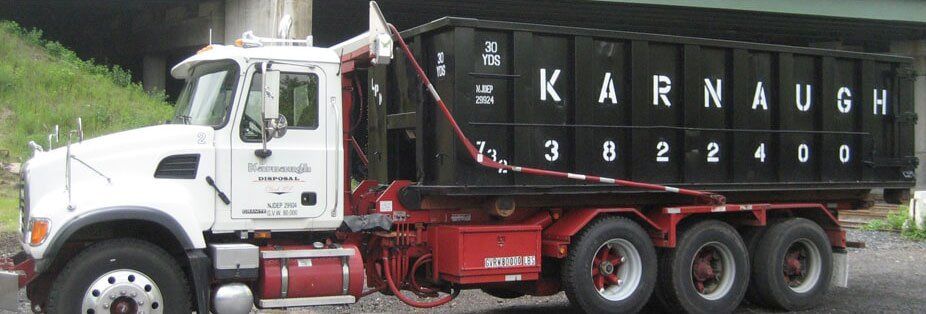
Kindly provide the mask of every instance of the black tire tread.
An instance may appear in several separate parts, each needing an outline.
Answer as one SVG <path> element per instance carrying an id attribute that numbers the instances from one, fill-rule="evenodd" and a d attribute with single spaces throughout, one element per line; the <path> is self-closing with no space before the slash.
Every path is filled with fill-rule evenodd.
<path id="1" fill-rule="evenodd" d="M 707 229 L 716 228 L 731 237 L 742 241 L 739 234 L 733 227 L 726 223 L 718 220 L 704 220 L 687 226 L 679 231 L 679 236 L 675 249 L 663 250 L 658 259 L 658 271 L 656 291 L 655 296 L 659 302 L 653 305 L 659 306 L 659 310 L 667 313 L 688 312 L 698 312 L 696 308 L 691 305 L 686 305 L 680 297 L 684 292 L 677 289 L 673 275 L 676 269 L 673 264 L 681 250 L 680 248 L 688 239 L 691 235 L 700 233 L 701 229 Z M 743 286 L 740 292 L 731 289 L 731 293 L 745 294 L 746 287 Z M 746 258 L 747 270 L 749 267 L 748 258 Z M 748 280 L 748 272 L 745 279 Z"/>
<path id="2" fill-rule="evenodd" d="M 798 228 L 810 228 L 817 238 L 828 244 L 829 240 L 821 227 L 811 220 L 804 218 L 792 218 L 770 226 L 757 247 L 756 257 L 754 261 L 756 265 L 751 274 L 752 280 L 756 282 L 756 293 L 762 306 L 792 311 L 812 308 L 822 301 L 820 297 L 828 291 L 832 272 L 832 252 L 829 245 L 819 248 L 821 252 L 822 272 L 820 280 L 825 283 L 823 288 L 807 298 L 808 302 L 798 304 L 787 300 L 787 296 L 774 292 L 773 286 L 765 283 L 774 282 L 768 277 L 769 273 L 763 270 L 780 269 L 780 261 L 776 257 L 773 261 L 770 257 L 775 255 L 776 246 L 770 245 L 769 241 L 776 241 L 786 236 Z"/>
<path id="3" fill-rule="evenodd" d="M 181 295 L 190 296 L 189 284 L 186 279 L 186 275 L 175 259 L 161 248 L 149 242 L 130 238 L 120 238 L 98 242 L 83 250 L 68 262 L 58 274 L 54 280 L 49 295 L 46 312 L 51 314 L 60 313 L 71 313 L 75 309 L 68 309 L 66 305 L 61 303 L 66 298 L 68 293 L 73 293 L 73 291 L 65 291 L 64 287 L 66 282 L 70 280 L 77 280 L 73 276 L 77 273 L 76 270 L 82 267 L 85 262 L 92 256 L 99 254 L 104 254 L 109 250 L 122 250 L 128 248 L 134 250 L 139 249 L 150 255 L 148 257 L 156 263 L 164 263 L 171 271 L 173 276 L 181 279 Z M 186 300 L 186 308 L 191 308 L 191 301 L 188 297 Z M 56 308 L 60 305 L 65 307 L 61 309 Z"/>
<path id="4" fill-rule="evenodd" d="M 636 229 L 645 233 L 645 231 L 634 221 L 624 217 L 618 216 L 606 216 L 597 218 L 586 226 L 578 233 L 573 238 L 572 245 L 569 253 L 563 262 L 562 281 L 565 293 L 573 309 L 579 312 L 587 312 L 583 308 L 579 301 L 581 297 L 577 295 L 577 290 L 569 287 L 578 287 L 579 283 L 577 282 L 578 276 L 572 272 L 582 267 L 575 267 L 576 263 L 580 263 L 578 251 L 580 246 L 586 242 L 591 233 L 604 226 L 610 225 L 617 226 L 623 226 Z M 647 250 L 651 250 L 649 255 L 655 257 L 655 249 L 650 243 L 649 247 L 642 247 L 638 249 L 644 264 L 646 268 L 646 256 Z M 646 304 L 646 300 L 651 296 L 653 283 L 656 281 L 651 279 L 649 283 L 650 287 L 646 297 L 631 312 L 635 313 L 640 311 Z M 643 282 L 640 283 L 642 289 L 646 289 L 646 271 L 644 267 Z M 645 239 L 649 239 L 648 235 Z"/>

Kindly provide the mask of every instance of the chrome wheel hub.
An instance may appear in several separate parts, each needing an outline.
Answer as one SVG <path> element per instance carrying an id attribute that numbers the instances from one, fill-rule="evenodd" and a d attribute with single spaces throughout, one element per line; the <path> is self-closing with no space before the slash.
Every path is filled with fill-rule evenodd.
<path id="1" fill-rule="evenodd" d="M 84 294 L 81 313 L 90 314 L 115 313 L 136 313 L 140 314 L 151 313 L 162 313 L 163 303 L 163 296 L 154 281 L 144 274 L 138 271 L 126 269 L 121 269 L 108 272 L 94 280 Z"/>

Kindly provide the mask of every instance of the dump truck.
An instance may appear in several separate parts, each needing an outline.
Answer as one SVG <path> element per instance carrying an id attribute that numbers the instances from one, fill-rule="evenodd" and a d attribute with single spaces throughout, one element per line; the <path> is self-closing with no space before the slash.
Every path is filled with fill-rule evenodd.
<path id="1" fill-rule="evenodd" d="M 649 306 L 694 313 L 733 312 L 744 298 L 768 307 L 790 310 L 812 309 L 832 286 L 847 286 L 846 234 L 838 219 L 840 212 L 870 206 L 869 194 L 873 189 L 900 203 L 914 184 L 912 60 L 895 56 L 649 34 L 453 18 L 445 18 L 401 32 L 386 22 L 375 3 L 370 4 L 370 30 L 331 48 L 312 47 L 311 40 L 259 37 L 247 32 L 233 45 L 209 45 L 174 67 L 170 74 L 187 82 L 176 103 L 176 115 L 169 123 L 84 140 L 80 126 L 67 134 L 67 145 L 53 149 L 31 142 L 36 154 L 22 167 L 21 210 L 22 253 L 3 261 L 0 277 L 4 307 L 18 308 L 18 289 L 25 287 L 33 311 L 97 313 L 247 313 L 251 310 L 354 303 L 373 292 L 391 295 L 413 307 L 426 308 L 447 304 L 464 290 L 479 289 L 495 297 L 548 296 L 563 292 L 577 309 L 592 313 L 635 312 Z"/>

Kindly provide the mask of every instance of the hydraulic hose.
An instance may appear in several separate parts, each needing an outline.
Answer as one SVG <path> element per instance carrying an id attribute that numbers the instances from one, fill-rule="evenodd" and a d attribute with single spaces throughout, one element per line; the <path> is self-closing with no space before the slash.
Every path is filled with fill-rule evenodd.
<path id="1" fill-rule="evenodd" d="M 403 302 L 411 306 L 419 308 L 431 308 L 443 305 L 451 301 L 459 294 L 458 290 L 437 300 L 428 302 L 423 302 L 414 300 L 406 296 L 399 290 L 394 281 L 390 269 L 392 267 L 384 266 L 384 273 L 386 277 L 386 282 L 393 294 Z M 388 250 L 384 250 L 383 262 L 385 266 L 390 264 L 390 259 L 388 254 Z"/>

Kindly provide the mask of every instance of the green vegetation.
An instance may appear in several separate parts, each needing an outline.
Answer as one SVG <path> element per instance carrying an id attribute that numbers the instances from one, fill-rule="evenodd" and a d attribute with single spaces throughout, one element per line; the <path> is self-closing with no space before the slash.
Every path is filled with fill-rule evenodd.
<path id="1" fill-rule="evenodd" d="M 91 60 L 82 60 L 72 51 L 57 42 L 43 39 L 41 30 L 28 30 L 11 21 L 0 21 L 0 103 L 0 162 L 16 162 L 26 160 L 32 154 L 26 142 L 33 141 L 47 147 L 46 137 L 56 125 L 60 125 L 62 146 L 67 140 L 67 131 L 76 128 L 76 119 L 81 116 L 86 136 L 91 137 L 133 128 L 160 123 L 168 119 L 173 111 L 171 105 L 165 102 L 165 93 L 146 93 L 139 84 L 132 81 L 131 73 L 117 66 L 100 65 Z M 4 173 L 0 169 L 0 232 L 15 231 L 18 225 L 18 199 L 15 185 L 18 181 L 15 175 Z"/>
<path id="2" fill-rule="evenodd" d="M 0 232 L 13 232 L 17 230 L 18 226 L 19 213 L 18 208 L 18 199 L 14 198 L 0 197 Z"/>
<path id="3" fill-rule="evenodd" d="M 867 225 L 862 228 L 865 230 L 900 232 L 902 236 L 909 239 L 919 241 L 926 240 L 926 229 L 918 228 L 915 224 L 913 220 L 909 215 L 909 208 L 906 206 L 899 206 L 897 211 L 888 214 L 885 219 L 881 220 L 881 219 L 870 221 Z"/>
<path id="4" fill-rule="evenodd" d="M 145 92 L 139 84 L 133 82 L 129 72 L 117 66 L 98 65 L 92 60 L 82 60 L 73 52 L 57 42 L 43 39 L 41 30 L 25 30 L 14 22 L 0 21 L 0 102 L 0 150 L 9 151 L 12 160 L 26 160 L 31 153 L 26 144 L 30 140 L 47 147 L 46 135 L 58 124 L 61 128 L 62 141 L 66 142 L 66 132 L 76 127 L 76 118 L 82 118 L 86 136 L 90 137 L 162 122 L 169 118 L 173 110 L 163 93 L 152 94 Z"/>

